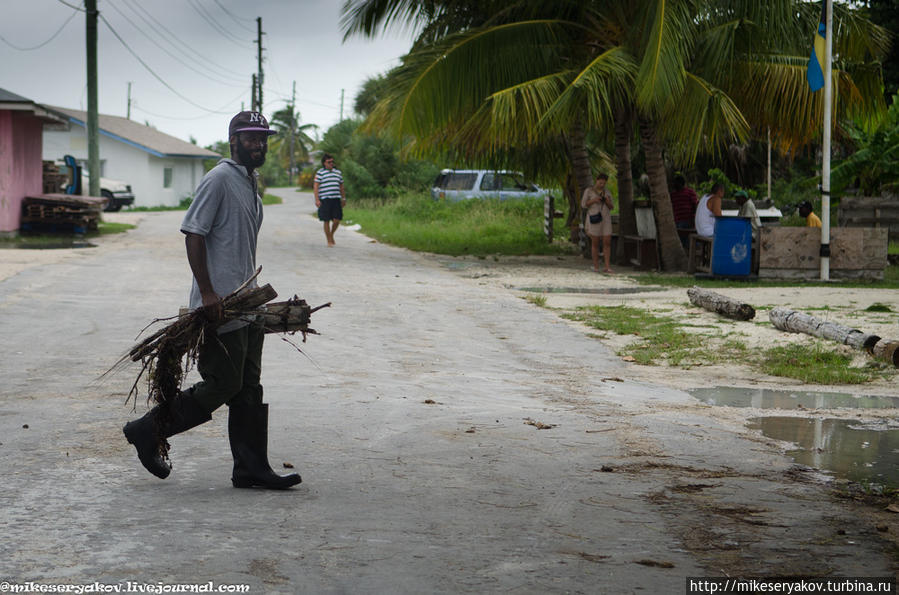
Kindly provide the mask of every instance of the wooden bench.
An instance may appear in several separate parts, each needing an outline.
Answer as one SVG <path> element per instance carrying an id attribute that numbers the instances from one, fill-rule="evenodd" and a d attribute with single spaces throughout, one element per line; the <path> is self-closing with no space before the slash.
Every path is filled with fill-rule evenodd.
<path id="1" fill-rule="evenodd" d="M 696 272 L 711 273 L 711 266 L 713 242 L 713 237 L 703 236 L 694 233 L 689 236 L 688 269 L 688 273 L 692 274 Z"/>

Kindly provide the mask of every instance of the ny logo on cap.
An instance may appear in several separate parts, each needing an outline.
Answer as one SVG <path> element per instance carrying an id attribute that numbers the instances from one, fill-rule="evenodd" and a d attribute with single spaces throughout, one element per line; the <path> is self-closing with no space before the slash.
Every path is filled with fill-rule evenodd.
<path id="1" fill-rule="evenodd" d="M 266 120 L 263 115 L 257 112 L 249 112 L 249 123 L 259 123 L 264 126 L 267 126 Z"/>

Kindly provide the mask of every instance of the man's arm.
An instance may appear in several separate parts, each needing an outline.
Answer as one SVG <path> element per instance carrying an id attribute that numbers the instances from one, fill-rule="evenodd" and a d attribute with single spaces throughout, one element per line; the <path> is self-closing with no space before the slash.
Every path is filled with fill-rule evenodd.
<path id="1" fill-rule="evenodd" d="M 207 263 L 207 255 L 205 237 L 194 233 L 186 232 L 185 239 L 187 256 L 190 267 L 198 286 L 201 296 L 204 309 L 208 310 L 208 314 L 213 321 L 220 321 L 223 317 L 222 302 L 221 297 L 214 291 L 209 275 Z"/>
<path id="2" fill-rule="evenodd" d="M 707 204 L 709 209 L 716 217 L 722 217 L 721 204 L 721 198 L 717 196 L 712 196 L 709 200 Z"/>
<path id="3" fill-rule="evenodd" d="M 346 197 L 345 190 L 343 182 L 341 182 L 340 185 L 341 200 L 342 206 L 346 206 Z"/>
<path id="4" fill-rule="evenodd" d="M 319 179 L 315 179 L 313 187 L 314 199 L 316 207 L 321 207 L 321 202 L 319 196 L 319 192 L 320 184 L 318 180 Z"/>

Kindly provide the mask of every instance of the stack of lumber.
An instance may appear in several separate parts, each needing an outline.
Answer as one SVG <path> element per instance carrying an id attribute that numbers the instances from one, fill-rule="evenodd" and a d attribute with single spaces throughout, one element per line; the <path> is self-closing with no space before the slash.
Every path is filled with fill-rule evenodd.
<path id="1" fill-rule="evenodd" d="M 59 166 L 52 161 L 43 161 L 42 180 L 43 178 L 43 188 L 42 192 L 46 194 L 57 193 L 63 191 L 64 187 L 68 182 L 68 175 L 59 171 Z"/>
<path id="2" fill-rule="evenodd" d="M 22 230 L 39 230 L 56 231 L 71 230 L 77 233 L 84 233 L 90 230 L 96 230 L 107 199 L 100 197 L 91 197 L 51 193 L 31 197 L 27 197 L 22 201 Z"/>

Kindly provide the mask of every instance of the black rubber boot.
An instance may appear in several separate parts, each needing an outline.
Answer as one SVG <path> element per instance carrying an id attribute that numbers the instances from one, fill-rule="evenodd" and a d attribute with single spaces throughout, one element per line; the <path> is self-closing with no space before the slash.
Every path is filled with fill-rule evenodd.
<path id="1" fill-rule="evenodd" d="M 156 406 L 139 419 L 129 422 L 122 429 L 129 443 L 135 446 L 140 461 L 149 472 L 160 478 L 166 478 L 171 470 L 160 441 L 211 420 L 211 415 L 202 408 L 188 393 L 183 392 L 171 403 L 169 419 L 161 419 L 160 406 Z"/>
<path id="2" fill-rule="evenodd" d="M 235 488 L 259 487 L 269 489 L 286 489 L 302 482 L 301 477 L 295 473 L 284 476 L 277 475 L 269 465 L 267 454 L 268 416 L 268 404 L 255 404 L 253 405 L 233 405 L 229 407 L 229 418 L 228 423 L 229 439 L 234 460 L 232 482 Z"/>

